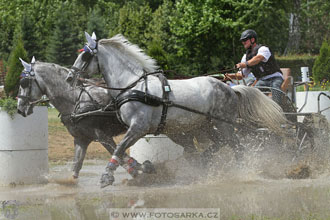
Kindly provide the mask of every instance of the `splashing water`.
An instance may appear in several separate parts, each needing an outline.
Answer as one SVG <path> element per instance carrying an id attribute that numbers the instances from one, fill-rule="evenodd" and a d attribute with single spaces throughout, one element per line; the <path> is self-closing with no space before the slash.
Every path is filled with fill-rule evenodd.
<path id="1" fill-rule="evenodd" d="M 254 136 L 245 139 L 242 143 L 245 148 L 243 156 L 237 162 L 234 151 L 228 147 L 224 147 L 213 157 L 207 173 L 205 168 L 187 157 L 183 157 L 173 161 L 168 161 L 161 164 L 156 164 L 157 174 L 146 175 L 134 180 L 123 169 L 119 169 L 115 174 L 116 181 L 113 185 L 101 190 L 98 183 L 107 161 L 98 160 L 86 161 L 84 165 L 78 180 L 71 179 L 71 163 L 50 165 L 49 183 L 44 185 L 37 185 L 9 187 L 0 187 L 0 197 L 2 201 L 16 201 L 19 219 L 109 219 L 109 209 L 114 208 L 179 208 L 220 208 L 221 219 L 302 219 L 306 218 L 321 219 L 327 218 L 330 214 L 328 203 L 330 199 L 329 152 L 329 146 L 321 145 L 314 149 L 305 148 L 300 151 L 298 155 L 294 149 L 290 149 L 290 144 L 277 143 L 272 136 L 265 138 L 263 142 L 258 142 Z M 290 178 L 289 173 L 294 171 L 298 174 Z M 304 170 L 305 174 L 300 176 L 299 169 Z"/>

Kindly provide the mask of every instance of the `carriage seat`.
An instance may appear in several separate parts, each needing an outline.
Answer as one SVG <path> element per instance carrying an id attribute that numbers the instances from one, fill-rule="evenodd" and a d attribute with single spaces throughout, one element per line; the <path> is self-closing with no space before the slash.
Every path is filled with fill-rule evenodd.
<path id="1" fill-rule="evenodd" d="M 293 77 L 291 75 L 291 69 L 289 68 L 280 68 L 283 74 L 284 81 L 283 82 L 281 86 L 281 90 L 285 93 L 290 92 L 293 87 Z"/>
<path id="2" fill-rule="evenodd" d="M 287 96 L 292 102 L 295 102 L 294 82 L 293 77 L 291 75 L 291 69 L 289 68 L 281 68 L 281 72 L 282 70 L 284 80 L 281 86 L 281 89 Z"/>

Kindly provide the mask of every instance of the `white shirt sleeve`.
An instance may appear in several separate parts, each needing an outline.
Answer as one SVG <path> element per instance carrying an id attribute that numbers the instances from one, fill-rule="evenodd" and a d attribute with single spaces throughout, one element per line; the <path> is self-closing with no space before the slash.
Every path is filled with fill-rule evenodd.
<path id="1" fill-rule="evenodd" d="M 268 47 L 264 46 L 261 46 L 258 51 L 257 55 L 259 55 L 259 54 L 263 56 L 265 58 L 261 61 L 266 62 L 267 62 L 271 55 L 271 53 Z"/>
<path id="2" fill-rule="evenodd" d="M 251 70 L 250 72 L 250 68 L 242 68 L 242 74 L 246 77 L 250 74 Z M 246 54 L 244 54 L 241 60 L 241 63 L 245 63 L 246 61 Z"/>

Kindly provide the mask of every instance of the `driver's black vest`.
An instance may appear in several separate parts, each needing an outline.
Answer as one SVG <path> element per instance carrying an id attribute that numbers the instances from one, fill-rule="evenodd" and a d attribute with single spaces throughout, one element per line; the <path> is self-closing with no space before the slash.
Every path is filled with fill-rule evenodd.
<path id="1" fill-rule="evenodd" d="M 249 67 L 256 78 L 258 79 L 271 74 L 278 72 L 282 73 L 279 66 L 278 65 L 272 52 L 271 51 L 271 55 L 266 63 L 261 61 L 259 64 L 252 66 Z M 259 48 L 264 45 L 261 45 L 257 44 L 252 50 L 248 49 L 246 52 L 246 59 L 247 61 L 251 59 L 255 56 L 257 55 Z"/>

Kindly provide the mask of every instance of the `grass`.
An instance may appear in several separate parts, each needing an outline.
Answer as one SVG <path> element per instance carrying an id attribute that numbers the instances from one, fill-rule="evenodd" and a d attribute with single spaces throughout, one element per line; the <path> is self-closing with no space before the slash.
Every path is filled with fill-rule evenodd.
<path id="1" fill-rule="evenodd" d="M 59 117 L 59 112 L 54 108 L 49 108 L 48 111 L 48 130 L 51 134 L 51 132 L 64 131 L 68 131 L 62 123 Z"/>
<path id="2" fill-rule="evenodd" d="M 313 81 L 307 85 L 309 85 L 309 91 L 330 91 L 330 82 L 328 79 L 327 81 L 321 82 L 313 82 Z M 305 91 L 304 89 L 304 85 L 300 85 L 302 86 L 298 86 L 297 89 L 298 93 L 300 91 Z"/>

